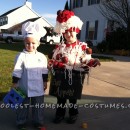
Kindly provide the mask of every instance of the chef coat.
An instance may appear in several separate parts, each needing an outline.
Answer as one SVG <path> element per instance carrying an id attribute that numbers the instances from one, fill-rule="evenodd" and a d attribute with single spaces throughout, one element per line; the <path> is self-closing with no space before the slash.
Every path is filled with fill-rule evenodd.
<path id="1" fill-rule="evenodd" d="M 48 74 L 47 63 L 47 59 L 45 55 L 37 51 L 34 53 L 30 53 L 24 50 L 22 51 L 24 52 L 19 53 L 16 57 L 15 63 L 14 70 L 12 75 L 21 79 L 19 80 L 18 84 L 18 88 L 19 86 L 25 93 L 28 97 L 32 97 L 45 95 L 44 94 L 44 86 L 43 81 L 42 74 Z"/>

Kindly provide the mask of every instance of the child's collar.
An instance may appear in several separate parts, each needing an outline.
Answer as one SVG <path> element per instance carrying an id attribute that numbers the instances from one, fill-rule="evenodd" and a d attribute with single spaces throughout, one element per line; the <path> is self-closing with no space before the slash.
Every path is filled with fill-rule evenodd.
<path id="1" fill-rule="evenodd" d="M 36 54 L 37 52 L 37 50 L 36 50 L 32 52 L 30 52 L 25 49 L 23 49 L 23 52 L 27 54 Z"/>
<path id="2" fill-rule="evenodd" d="M 73 43 L 71 43 L 71 44 L 66 42 L 65 45 L 66 43 L 66 47 L 68 47 L 72 46 L 73 47 L 77 44 L 79 44 L 79 41 L 78 40 Z"/>

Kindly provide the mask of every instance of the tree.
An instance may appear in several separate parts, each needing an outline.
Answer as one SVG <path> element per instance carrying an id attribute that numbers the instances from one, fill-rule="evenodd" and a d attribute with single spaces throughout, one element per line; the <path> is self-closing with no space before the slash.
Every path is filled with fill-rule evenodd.
<path id="1" fill-rule="evenodd" d="M 43 37 L 49 36 L 53 36 L 54 32 L 54 29 L 51 27 L 43 27 L 45 28 L 47 32 L 45 36 Z"/>
<path id="2" fill-rule="evenodd" d="M 68 1 L 69 0 L 67 0 L 65 5 L 64 8 L 66 10 L 71 10 L 69 8 Z"/>
<path id="3" fill-rule="evenodd" d="M 100 9 L 100 11 L 104 17 L 106 17 L 108 20 L 113 21 L 118 24 L 121 28 L 125 28 L 130 35 L 130 0 L 101 0 Z"/>
<path id="4" fill-rule="evenodd" d="M 105 18 L 109 21 L 113 21 L 112 24 L 113 22 L 117 24 L 113 24 L 115 25 L 119 25 L 117 26 L 112 26 L 115 27 L 115 30 L 111 30 L 114 31 L 110 33 L 109 37 L 106 37 L 106 41 L 109 42 L 109 48 L 116 49 L 130 49 L 130 0 L 101 0 L 100 9 L 100 11 Z"/>

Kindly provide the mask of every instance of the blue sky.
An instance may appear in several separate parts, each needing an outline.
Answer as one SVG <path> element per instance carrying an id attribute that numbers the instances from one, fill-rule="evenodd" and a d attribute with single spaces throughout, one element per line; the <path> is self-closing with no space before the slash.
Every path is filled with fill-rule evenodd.
<path id="1" fill-rule="evenodd" d="M 64 6 L 67 0 L 29 0 L 27 1 L 32 2 L 32 9 L 40 15 L 47 19 L 48 21 L 54 25 L 55 23 L 56 14 L 57 10 L 61 9 L 62 11 L 64 8 Z M 0 2 L 0 15 L 1 15 L 6 12 L 12 9 L 23 5 L 26 1 L 27 0 L 3 0 L 1 1 Z"/>

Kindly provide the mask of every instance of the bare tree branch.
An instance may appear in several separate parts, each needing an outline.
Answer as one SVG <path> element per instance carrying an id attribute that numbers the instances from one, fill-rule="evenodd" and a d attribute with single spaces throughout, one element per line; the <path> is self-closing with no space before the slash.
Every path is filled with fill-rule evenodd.
<path id="1" fill-rule="evenodd" d="M 130 25 L 130 4 L 129 0 L 101 0 L 100 9 L 101 14 L 109 20 L 113 21 L 122 27 L 127 29 L 130 28 L 129 25 L 130 27 L 129 23 Z"/>

